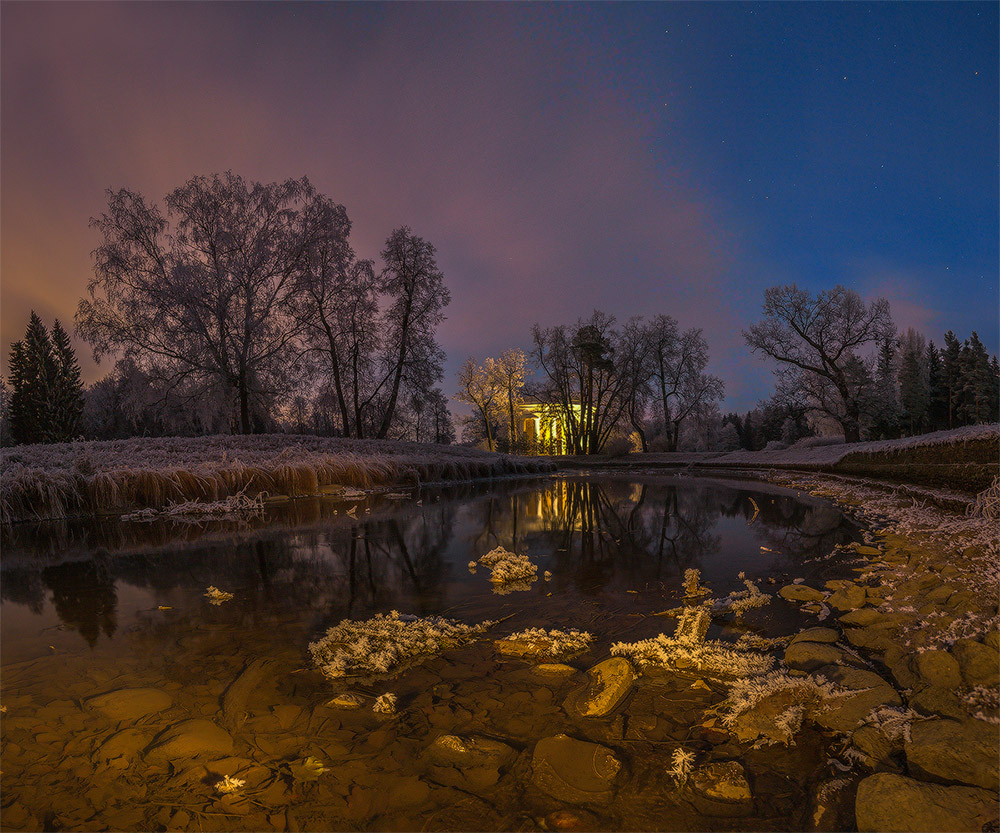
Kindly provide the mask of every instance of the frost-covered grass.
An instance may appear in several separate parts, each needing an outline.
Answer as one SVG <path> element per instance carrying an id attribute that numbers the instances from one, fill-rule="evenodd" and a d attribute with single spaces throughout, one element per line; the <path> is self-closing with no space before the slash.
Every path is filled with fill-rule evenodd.
<path id="1" fill-rule="evenodd" d="M 0 519 L 7 522 L 90 513 L 115 513 L 147 508 L 159 509 L 188 501 L 213 503 L 241 493 L 253 498 L 263 493 L 294 496 L 314 495 L 330 485 L 365 487 L 476 479 L 555 470 L 552 462 L 544 458 L 512 457 L 471 448 L 390 441 L 340 439 L 298 435 L 259 435 L 182 438 L 137 438 L 115 441 L 19 446 L 3 449 L 0 459 Z"/>
<path id="2" fill-rule="evenodd" d="M 321 639 L 308 645 L 314 663 L 325 676 L 332 680 L 348 676 L 361 676 L 387 674 L 399 670 L 412 660 L 472 641 L 494 623 L 489 621 L 470 626 L 457 621 L 438 617 L 419 618 L 393 611 L 388 614 L 377 614 L 369 620 L 342 620 L 338 625 L 331 627 Z"/>

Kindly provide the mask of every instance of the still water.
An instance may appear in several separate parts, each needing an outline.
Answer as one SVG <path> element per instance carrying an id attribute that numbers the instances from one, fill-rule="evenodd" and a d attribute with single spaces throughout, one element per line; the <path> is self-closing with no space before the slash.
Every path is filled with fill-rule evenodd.
<path id="1" fill-rule="evenodd" d="M 857 529 L 828 502 L 761 483 L 684 478 L 590 476 L 420 489 L 403 498 L 373 493 L 356 502 L 314 498 L 271 507 L 262 519 L 195 524 L 101 521 L 26 525 L 4 529 L 0 615 L 3 829 L 191 830 L 796 829 L 802 824 L 810 779 L 818 778 L 824 758 L 820 740 L 805 738 L 794 750 L 747 751 L 697 728 L 704 709 L 723 699 L 720 691 L 665 676 L 642 681 L 622 713 L 609 720 L 572 720 L 561 705 L 584 677 L 541 678 L 528 663 L 497 656 L 491 640 L 528 627 L 579 627 L 595 635 L 592 648 L 569 663 L 582 671 L 606 657 L 612 643 L 648 638 L 673 627 L 673 619 L 655 615 L 678 604 L 683 570 L 696 567 L 717 597 L 739 588 L 741 570 L 769 592 L 798 577 L 817 584 L 850 572 L 833 547 L 857 538 Z M 307 644 L 343 618 L 361 619 L 389 610 L 475 622 L 503 620 L 480 641 L 426 660 L 392 680 L 365 685 L 333 684 L 309 667 Z M 611 802 L 587 808 L 557 801 L 531 785 L 531 753 L 536 741 L 560 733 L 606 745 L 623 763 Z M 754 782 L 754 813 L 738 820 L 701 815 L 664 773 L 679 744 L 708 760 L 740 759 Z M 488 779 L 442 783 L 427 762 L 426 747 L 444 733 L 501 739 L 519 754 Z M 232 737 L 232 750 L 171 759 L 149 753 L 166 731 L 191 718 L 222 724 Z M 496 595 L 483 568 L 471 574 L 466 564 L 497 546 L 526 555 L 539 566 L 539 578 L 524 592 Z M 90 698 L 124 688 L 154 689 L 170 706 L 137 718 L 115 719 L 95 708 Z M 745 627 L 767 636 L 789 634 L 812 622 L 779 599 L 747 615 Z M 386 721 L 365 708 L 345 712 L 324 705 L 345 690 L 370 698 L 389 690 L 398 695 L 399 715 Z M 233 684 L 250 662 L 269 661 L 233 712 Z M 213 786 L 226 774 L 246 782 L 237 797 L 220 795 Z M 210 585 L 233 594 L 233 600 L 213 606 L 204 595 Z M 326 769 L 316 776 L 301 767 L 310 758 Z"/>

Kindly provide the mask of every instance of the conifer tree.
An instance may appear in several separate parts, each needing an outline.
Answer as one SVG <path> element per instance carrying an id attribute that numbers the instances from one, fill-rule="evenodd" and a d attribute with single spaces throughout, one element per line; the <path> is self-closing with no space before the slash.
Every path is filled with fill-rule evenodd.
<path id="1" fill-rule="evenodd" d="M 934 342 L 930 341 L 927 348 L 926 355 L 928 386 L 928 431 L 934 431 L 941 430 L 947 427 L 947 409 L 941 355 Z"/>
<path id="2" fill-rule="evenodd" d="M 55 383 L 51 401 L 52 430 L 56 441 L 70 441 L 77 436 L 84 407 L 84 393 L 80 369 L 68 336 L 57 318 L 53 325 L 51 336 L 55 366 Z"/>
<path id="3" fill-rule="evenodd" d="M 11 434 L 16 443 L 55 442 L 51 405 L 57 374 L 52 344 L 48 332 L 36 313 L 32 311 L 23 340 L 12 345 L 10 356 L 10 373 L 11 391 L 10 412 Z"/>
<path id="4" fill-rule="evenodd" d="M 901 417 L 897 386 L 896 359 L 896 339 L 887 336 L 881 340 L 878 354 L 875 377 L 876 385 L 873 414 L 869 434 L 872 439 L 890 439 L 898 437 Z"/>
<path id="5" fill-rule="evenodd" d="M 961 343 L 950 329 L 944 336 L 944 347 L 941 352 L 942 376 L 942 395 L 946 416 L 946 426 L 949 430 L 959 425 L 957 413 L 958 408 Z"/>
<path id="6" fill-rule="evenodd" d="M 990 422 L 996 419 L 996 414 L 992 412 L 992 404 L 994 400 L 992 376 L 989 356 L 977 333 L 973 331 L 972 336 L 963 344 L 960 355 L 958 387 L 959 395 L 958 413 L 965 424 L 974 424 Z"/>

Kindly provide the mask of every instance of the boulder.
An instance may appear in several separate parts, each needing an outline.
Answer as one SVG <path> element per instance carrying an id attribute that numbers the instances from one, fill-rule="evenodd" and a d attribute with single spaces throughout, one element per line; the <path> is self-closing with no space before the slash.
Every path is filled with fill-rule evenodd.
<path id="1" fill-rule="evenodd" d="M 832 644 L 801 641 L 790 644 L 786 650 L 784 658 L 785 663 L 791 668 L 806 671 L 811 671 L 826 665 L 840 665 L 855 664 L 857 661 L 841 649 Z"/>
<path id="2" fill-rule="evenodd" d="M 233 738 L 223 729 L 213 722 L 202 719 L 190 719 L 174 725 L 163 731 L 156 739 L 147 754 L 147 759 L 154 762 L 175 760 L 210 755 L 226 756 L 232 753 L 234 746 Z"/>
<path id="3" fill-rule="evenodd" d="M 961 674 L 967 685 L 972 686 L 982 686 L 996 688 L 1000 683 L 1000 656 L 996 650 L 984 644 L 971 639 L 959 639 L 951 646 L 951 653 L 958 662 Z"/>
<path id="4" fill-rule="evenodd" d="M 892 760 L 892 754 L 894 745 L 882 731 L 872 726 L 863 726 L 852 732 L 851 739 L 852 746 L 867 757 L 865 762 L 871 769 L 876 771 L 888 769 L 899 770 Z"/>
<path id="5" fill-rule="evenodd" d="M 892 773 L 877 773 L 860 782 L 855 803 L 856 822 L 859 833 L 934 833 L 938 831 L 966 831 L 978 833 L 997 818 L 996 796 L 992 791 L 970 787 L 949 787 L 926 783 Z"/>
<path id="6" fill-rule="evenodd" d="M 790 644 L 803 641 L 807 642 L 824 643 L 831 643 L 836 642 L 839 637 L 839 632 L 831 628 L 821 627 L 813 627 L 804 630 L 794 635 L 790 640 Z"/>
<path id="7" fill-rule="evenodd" d="M 946 651 L 940 650 L 928 650 L 916 654 L 912 663 L 914 670 L 928 684 L 952 688 L 958 687 L 962 682 L 961 670 L 958 661 Z"/>
<path id="8" fill-rule="evenodd" d="M 610 749 L 600 745 L 576 740 L 563 734 L 542 739 L 536 744 L 532 759 L 532 781 L 536 787 L 557 800 L 578 804 L 606 804 L 612 799 L 612 785 L 622 766 Z"/>
<path id="9" fill-rule="evenodd" d="M 835 591 L 828 600 L 827 602 L 833 609 L 848 611 L 863 607 L 866 602 L 866 597 L 865 588 L 852 584 Z"/>
<path id="10" fill-rule="evenodd" d="M 615 710 L 631 691 L 635 681 L 635 677 L 631 664 L 622 657 L 614 657 L 600 663 L 589 670 L 587 684 L 579 690 L 570 694 L 565 703 L 566 710 L 571 715 L 581 717 L 605 717 Z"/>
<path id="11" fill-rule="evenodd" d="M 171 696 L 165 692 L 154 688 L 126 688 L 109 692 L 89 699 L 87 705 L 114 721 L 134 721 L 169 708 L 173 702 Z"/>
<path id="12" fill-rule="evenodd" d="M 735 760 L 703 765 L 692 773 L 689 783 L 689 800 L 701 814 L 711 816 L 734 817 L 749 815 L 753 808 L 752 794 L 742 766 Z"/>
<path id="13" fill-rule="evenodd" d="M 866 627 L 880 623 L 885 619 L 884 615 L 872 608 L 861 608 L 859 609 L 854 609 L 840 616 L 839 620 L 842 624 L 854 627 Z"/>
<path id="14" fill-rule="evenodd" d="M 968 710 L 952 689 L 940 686 L 929 685 L 912 694 L 908 700 L 909 707 L 923 715 L 929 715 L 960 720 L 968 719 Z"/>
<path id="15" fill-rule="evenodd" d="M 789 601 L 803 602 L 820 601 L 825 598 L 825 594 L 821 591 L 803 584 L 790 584 L 781 588 L 778 593 L 781 597 Z"/>
<path id="16" fill-rule="evenodd" d="M 818 669 L 815 673 L 846 689 L 856 693 L 834 700 L 827 709 L 817 714 L 815 721 L 819 725 L 837 732 L 851 732 L 864 720 L 873 709 L 883 705 L 898 706 L 902 704 L 900 696 L 891 685 L 875 673 L 861 669 L 836 666 L 825 666 Z"/>
<path id="17" fill-rule="evenodd" d="M 997 730 L 995 726 L 979 720 L 958 721 L 942 719 L 916 722 L 911 726 L 910 739 L 904 746 L 908 768 L 912 775 L 930 780 L 966 784 L 996 791 L 998 782 Z"/>

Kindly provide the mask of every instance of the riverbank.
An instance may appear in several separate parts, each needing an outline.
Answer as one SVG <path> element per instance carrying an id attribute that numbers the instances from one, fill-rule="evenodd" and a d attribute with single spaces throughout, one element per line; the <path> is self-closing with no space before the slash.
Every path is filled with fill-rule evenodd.
<path id="1" fill-rule="evenodd" d="M 998 685 L 1000 681 L 998 586 L 1000 491 L 995 485 L 963 516 L 906 498 L 882 486 L 822 477 L 777 474 L 771 480 L 832 500 L 869 527 L 865 545 L 856 547 L 859 559 L 855 581 L 828 582 L 823 589 L 797 584 L 784 587 L 779 593 L 789 604 L 824 605 L 836 615 L 835 623 L 798 634 L 783 657 L 789 669 L 824 674 L 861 691 L 853 700 L 834 708 L 819 722 L 827 728 L 846 733 L 844 773 L 816 791 L 812 829 L 850 829 L 854 824 L 859 831 L 968 830 L 996 829 L 998 792 Z"/>
<path id="2" fill-rule="evenodd" d="M 303 497 L 352 488 L 386 487 L 490 478 L 555 471 L 555 465 L 549 458 L 502 455 L 463 446 L 446 446 L 393 441 L 357 440 L 299 435 L 258 435 L 181 438 L 137 438 L 115 441 L 20 446 L 4 449 L 0 466 L 0 520 L 5 523 L 83 515 L 114 514 L 146 509 L 158 510 L 191 501 L 208 504 L 267 496 Z"/>
<path id="3" fill-rule="evenodd" d="M 819 472 L 864 477 L 937 489 L 949 489 L 973 496 L 986 489 L 997 475 L 1000 464 L 1000 424 L 969 426 L 902 439 L 850 444 L 819 438 L 807 438 L 788 448 L 753 451 L 653 453 L 633 453 L 619 458 L 574 456 L 557 458 L 561 465 L 573 468 L 630 468 L 679 469 L 694 472 L 701 470 L 789 470 Z"/>

